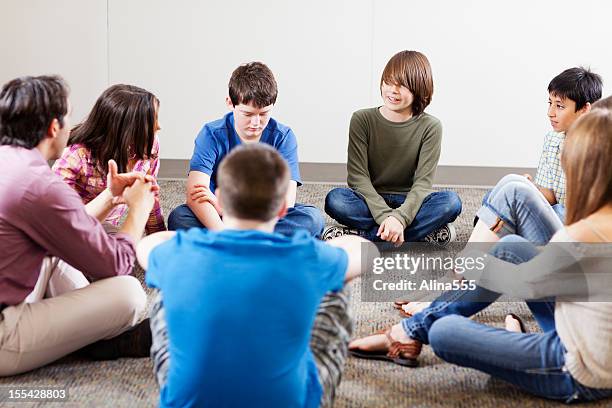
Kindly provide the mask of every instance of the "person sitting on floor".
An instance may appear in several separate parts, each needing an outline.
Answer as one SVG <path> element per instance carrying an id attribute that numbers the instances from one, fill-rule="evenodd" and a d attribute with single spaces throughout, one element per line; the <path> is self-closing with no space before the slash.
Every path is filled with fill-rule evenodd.
<path id="1" fill-rule="evenodd" d="M 557 231 L 563 228 L 565 208 L 565 177 L 560 162 L 561 150 L 563 146 L 567 129 L 582 115 L 589 112 L 593 103 L 602 97 L 602 81 L 600 76 L 584 68 L 578 67 L 565 70 L 551 80 L 548 86 L 548 116 L 553 130 L 546 134 L 542 151 L 534 180 L 528 175 L 511 174 L 502 178 L 491 191 L 486 194 L 476 215 L 477 221 L 468 242 L 495 242 L 507 234 L 515 234 L 539 245 L 545 245 Z M 398 302 L 396 306 L 405 318 L 429 306 L 429 302 Z M 508 315 L 505 320 L 509 326 L 518 324 L 515 317 Z"/>
<path id="2" fill-rule="evenodd" d="M 119 84 L 110 87 L 101 94 L 85 121 L 72 129 L 67 147 L 53 165 L 53 170 L 80 195 L 84 203 L 88 203 L 96 197 L 107 187 L 106 182 L 108 171 L 107 163 L 111 158 L 116 161 L 119 172 L 136 172 L 151 176 L 153 184 L 157 186 L 156 180 L 159 169 L 159 143 L 156 133 L 160 128 L 158 123 L 159 101 L 152 93 L 135 86 Z M 149 216 L 145 229 L 147 234 L 166 230 L 158 193 L 156 189 L 154 206 Z M 127 205 L 119 204 L 106 217 L 105 222 L 117 228 L 128 211 Z"/>
<path id="3" fill-rule="evenodd" d="M 132 272 L 136 256 L 134 245 L 140 238 L 154 201 L 154 187 L 151 179 L 136 173 L 118 173 L 116 162 L 109 161 L 107 188 L 85 206 L 77 193 L 51 171 L 47 161 L 57 159 L 66 145 L 69 136 L 71 112 L 67 84 L 58 76 L 39 76 L 14 79 L 3 86 L 0 92 L 0 160 L 5 171 L 0 172 L 0 377 L 19 374 L 47 364 L 88 345 L 82 352 L 95 358 L 115 358 L 121 356 L 148 356 L 152 338 L 148 322 L 137 323 L 146 305 L 146 295 L 137 279 L 128 275 Z M 109 236 L 100 223 L 118 202 L 126 203 L 130 209 L 125 223 L 116 235 Z M 87 278 L 97 280 L 90 284 Z"/>
<path id="4" fill-rule="evenodd" d="M 325 230 L 324 239 L 348 233 L 357 234 L 373 241 L 385 241 L 399 245 L 404 242 L 427 241 L 444 246 L 455 239 L 456 233 L 451 223 L 461 213 L 462 205 L 459 196 L 453 191 L 432 192 L 432 185 L 441 150 L 442 126 L 439 120 L 424 111 L 431 101 L 433 90 L 433 81 L 429 62 L 424 55 L 416 51 L 402 51 L 393 56 L 386 65 L 380 80 L 380 89 L 383 106 L 360 110 L 354 113 L 350 123 L 347 167 L 349 188 L 335 188 L 328 193 L 325 200 L 325 211 L 332 218 L 348 228 L 333 226 Z"/>
<path id="5" fill-rule="evenodd" d="M 504 380 L 538 396 L 568 402 L 596 400 L 612 396 L 612 293 L 609 283 L 611 250 L 609 245 L 612 241 L 612 112 L 602 108 L 583 115 L 568 130 L 561 161 L 567 180 L 566 221 L 568 226 L 557 231 L 550 241 L 542 250 L 519 235 L 507 235 L 494 245 L 483 269 L 474 275 L 479 285 L 475 289 L 446 292 L 424 310 L 394 326 L 383 335 L 375 335 L 353 341 L 349 346 L 356 357 L 384 359 L 401 364 L 414 366 L 423 344 L 429 344 L 437 356 L 448 362 L 477 369 Z M 503 293 L 525 299 L 543 333 L 525 334 L 492 327 L 472 321 L 469 317 L 484 309 Z"/>
<path id="6" fill-rule="evenodd" d="M 225 157 L 218 170 L 217 199 L 224 216 L 224 230 L 216 231 L 196 228 L 185 231 L 156 233 L 142 240 L 137 249 L 139 262 L 146 270 L 146 283 L 158 291 L 151 315 L 154 369 L 161 391 L 160 406 L 289 407 L 331 407 L 342 374 L 352 325 L 348 312 L 348 297 L 342 286 L 360 273 L 362 245 L 372 245 L 360 237 L 341 237 L 324 244 L 302 229 L 290 237 L 274 232 L 278 220 L 287 212 L 287 192 L 290 176 L 289 167 L 276 150 L 265 144 L 245 144 L 234 149 Z"/>
<path id="7" fill-rule="evenodd" d="M 177 207 L 169 214 L 168 225 L 170 231 L 195 227 L 219 230 L 223 228 L 223 216 L 215 192 L 217 184 L 217 172 L 222 159 L 233 149 L 241 144 L 263 143 L 274 147 L 288 163 L 291 173 L 287 191 L 287 214 L 280 218 L 274 230 L 288 237 L 299 229 L 305 229 L 313 236 L 319 237 L 324 227 L 324 220 L 321 211 L 313 206 L 295 203 L 297 188 L 301 183 L 298 161 L 298 150 L 296 137 L 291 129 L 271 118 L 271 112 L 277 97 L 277 84 L 271 71 L 266 65 L 260 62 L 252 62 L 240 66 L 232 73 L 229 83 L 229 94 L 226 98 L 226 104 L 231 111 L 221 119 L 205 124 L 196 139 L 187 182 L 187 203 Z"/>

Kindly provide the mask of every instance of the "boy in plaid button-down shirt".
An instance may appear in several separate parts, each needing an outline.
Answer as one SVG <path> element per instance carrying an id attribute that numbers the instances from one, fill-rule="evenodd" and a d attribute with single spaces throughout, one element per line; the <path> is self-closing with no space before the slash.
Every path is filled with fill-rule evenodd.
<path id="1" fill-rule="evenodd" d="M 602 81 L 600 76 L 582 67 L 566 69 L 551 81 L 548 87 L 549 97 L 548 117 L 553 130 L 546 135 L 542 152 L 534 181 L 530 175 L 507 175 L 483 198 L 483 204 L 477 213 L 478 220 L 469 241 L 484 242 L 495 242 L 505 235 L 516 234 L 537 243 L 546 244 L 555 232 L 563 226 L 565 195 L 565 179 L 560 160 L 566 130 L 583 114 L 590 111 L 592 104 L 601 98 L 602 90 Z"/>

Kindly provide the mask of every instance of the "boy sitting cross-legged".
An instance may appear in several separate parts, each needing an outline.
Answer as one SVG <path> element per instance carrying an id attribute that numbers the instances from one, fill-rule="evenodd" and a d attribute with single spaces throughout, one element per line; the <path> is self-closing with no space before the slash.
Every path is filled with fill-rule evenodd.
<path id="1" fill-rule="evenodd" d="M 229 83 L 229 94 L 226 99 L 227 106 L 231 111 L 221 119 L 205 124 L 196 139 L 187 182 L 187 203 L 179 206 L 170 213 L 168 220 L 168 230 L 187 229 L 193 227 L 204 227 L 211 230 L 223 229 L 224 215 L 218 204 L 216 193 L 218 167 L 222 160 L 231 150 L 240 145 L 254 143 L 264 143 L 274 147 L 287 162 L 290 170 L 286 200 L 288 212 L 275 224 L 275 231 L 287 236 L 291 235 L 298 229 L 305 229 L 313 236 L 320 236 L 324 226 L 324 220 L 321 211 L 313 206 L 295 203 L 297 188 L 301 183 L 298 161 L 298 151 L 296 136 L 290 128 L 271 118 L 271 112 L 277 97 L 277 84 L 271 71 L 266 65 L 260 62 L 253 62 L 239 66 L 233 71 Z"/>
<path id="2" fill-rule="evenodd" d="M 361 245 L 372 245 L 358 237 L 341 237 L 326 243 L 316 240 L 306 231 L 298 231 L 291 238 L 274 232 L 277 220 L 287 212 L 287 187 L 290 176 L 289 167 L 274 148 L 259 143 L 240 146 L 228 154 L 219 167 L 217 195 L 218 203 L 224 214 L 224 230 L 216 231 L 195 228 L 185 231 L 157 233 L 145 238 L 137 251 L 139 262 L 147 270 L 146 283 L 158 290 L 152 313 L 153 355 L 156 376 L 161 390 L 161 406 L 311 407 L 331 405 L 347 354 L 347 344 L 351 331 L 351 320 L 348 315 L 346 294 L 342 291 L 344 283 L 359 274 Z"/>
<path id="3" fill-rule="evenodd" d="M 462 205 L 457 193 L 449 191 L 432 192 L 432 183 L 441 151 L 442 129 L 440 121 L 424 111 L 431 101 L 433 90 L 433 81 L 429 62 L 424 55 L 416 51 L 402 51 L 393 56 L 386 66 L 381 76 L 380 89 L 383 105 L 354 112 L 350 123 L 347 167 L 349 188 L 335 188 L 328 193 L 325 202 L 325 211 L 334 219 L 349 228 L 330 227 L 324 231 L 324 239 L 348 232 L 356 233 L 373 241 L 386 241 L 398 245 L 404 242 L 427 241 L 443 246 L 454 240 L 456 233 L 451 223 L 461 212 Z"/>

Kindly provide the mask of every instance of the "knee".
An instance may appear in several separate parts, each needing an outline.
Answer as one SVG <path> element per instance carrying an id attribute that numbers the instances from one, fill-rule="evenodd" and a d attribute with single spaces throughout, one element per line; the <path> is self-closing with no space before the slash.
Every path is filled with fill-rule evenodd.
<path id="1" fill-rule="evenodd" d="M 310 224 L 309 229 L 313 236 L 320 236 L 325 226 L 325 219 L 323 214 L 321 210 L 313 206 L 308 206 L 303 208 L 307 214 L 310 220 Z"/>
<path id="2" fill-rule="evenodd" d="M 534 244 L 522 237 L 517 235 L 508 235 L 499 240 L 491 250 L 490 254 L 497 258 L 511 263 L 518 264 L 525 262 L 529 260 L 538 254 L 538 251 Z"/>
<path id="3" fill-rule="evenodd" d="M 117 280 L 113 292 L 114 298 L 113 303 L 119 313 L 135 323 L 140 316 L 144 313 L 147 303 L 147 296 L 140 282 L 134 276 L 119 276 L 111 279 Z"/>
<path id="4" fill-rule="evenodd" d="M 515 174 L 509 174 L 505 176 L 495 185 L 498 187 L 505 185 L 509 183 L 519 183 L 530 184 L 531 182 L 525 177 L 521 175 Z"/>
<path id="5" fill-rule="evenodd" d="M 338 214 L 346 214 L 346 197 L 348 189 L 344 188 L 335 188 L 328 192 L 325 198 L 325 207 L 324 205 L 325 212 L 333 218 L 335 219 Z"/>
<path id="6" fill-rule="evenodd" d="M 445 218 L 450 222 L 454 221 L 460 214 L 462 210 L 462 202 L 457 193 L 453 191 L 444 192 L 445 196 L 445 203 L 440 209 Z"/>
<path id="7" fill-rule="evenodd" d="M 429 331 L 428 336 L 430 346 L 436 355 L 441 356 L 439 354 L 453 349 L 453 345 L 460 341 L 459 337 L 461 334 L 460 328 L 462 324 L 467 318 L 457 315 L 447 315 L 434 322 Z"/>
<path id="8" fill-rule="evenodd" d="M 191 211 L 186 204 L 182 204 L 171 211 L 168 217 L 168 229 L 171 231 L 175 231 L 181 229 L 186 229 L 185 224 L 186 224 L 185 220 L 188 215 L 191 215 Z"/>
<path id="9" fill-rule="evenodd" d="M 519 196 L 530 197 L 531 194 L 538 191 L 534 184 L 527 179 L 526 177 L 513 174 L 504 177 L 500 182 L 496 188 L 500 191 L 513 196 Z"/>

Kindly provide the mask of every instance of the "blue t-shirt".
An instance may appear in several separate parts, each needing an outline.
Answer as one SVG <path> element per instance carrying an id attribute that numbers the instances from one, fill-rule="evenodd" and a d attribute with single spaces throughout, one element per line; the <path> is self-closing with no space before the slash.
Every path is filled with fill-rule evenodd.
<path id="1" fill-rule="evenodd" d="M 233 111 L 222 118 L 204 125 L 196 138 L 194 150 L 190 164 L 190 171 L 194 170 L 208 174 L 211 178 L 210 189 L 214 194 L 217 180 L 217 169 L 222 159 L 235 147 L 243 143 L 235 130 Z M 260 142 L 268 144 L 275 148 L 286 161 L 290 169 L 291 179 L 301 185 L 297 147 L 297 141 L 295 135 L 291 129 L 271 118 L 261 135 Z"/>
<path id="2" fill-rule="evenodd" d="M 167 382 L 160 392 L 161 407 L 318 407 L 322 393 L 313 356 L 309 348 L 312 327 L 320 301 L 326 292 L 342 289 L 348 261 L 346 252 L 314 239 L 302 230 L 291 237 L 251 230 L 227 230 L 216 232 L 195 228 L 187 231 L 178 231 L 176 237 L 154 249 L 150 255 L 146 281 L 148 286 L 161 289 L 168 331 L 170 361 Z"/>

